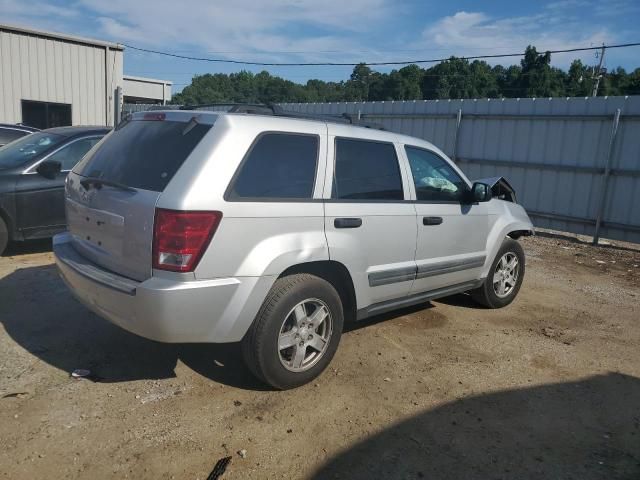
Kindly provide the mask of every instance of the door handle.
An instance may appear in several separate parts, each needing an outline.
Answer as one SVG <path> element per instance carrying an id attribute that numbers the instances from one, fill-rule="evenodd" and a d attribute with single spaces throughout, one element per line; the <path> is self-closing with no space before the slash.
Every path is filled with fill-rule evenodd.
<path id="1" fill-rule="evenodd" d="M 362 218 L 334 218 L 334 228 L 359 228 L 362 224 Z"/>
<path id="2" fill-rule="evenodd" d="M 443 220 L 442 217 L 432 216 L 427 216 L 423 217 L 423 225 L 427 226 L 428 225 L 438 225 L 442 224 Z"/>

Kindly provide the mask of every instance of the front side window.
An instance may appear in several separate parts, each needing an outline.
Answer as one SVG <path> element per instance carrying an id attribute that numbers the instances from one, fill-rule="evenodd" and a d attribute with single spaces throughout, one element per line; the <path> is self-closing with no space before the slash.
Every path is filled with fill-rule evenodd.
<path id="1" fill-rule="evenodd" d="M 50 156 L 47 160 L 60 162 L 62 171 L 71 170 L 83 157 L 100 139 L 100 137 L 91 137 L 78 140 L 67 145 Z"/>
<path id="2" fill-rule="evenodd" d="M 65 141 L 67 137 L 53 133 L 43 132 L 38 132 L 27 135 L 8 144 L 0 148 L 0 169 L 12 168 L 24 165 L 41 154 L 54 149 Z"/>
<path id="3" fill-rule="evenodd" d="M 256 141 L 243 161 L 228 193 L 229 199 L 312 199 L 318 159 L 319 138 L 314 135 L 279 133 L 268 133 L 260 136 Z"/>
<path id="4" fill-rule="evenodd" d="M 358 199 L 365 200 L 404 200 L 401 175 L 394 145 L 387 143 L 341 138 L 336 138 L 336 148 L 332 198 L 352 200 Z"/>
<path id="5" fill-rule="evenodd" d="M 416 196 L 417 200 L 429 201 L 461 201 L 465 192 L 468 188 L 466 183 L 444 159 L 430 151 L 415 147 L 405 146 L 406 153 L 409 161 L 416 190 Z"/>

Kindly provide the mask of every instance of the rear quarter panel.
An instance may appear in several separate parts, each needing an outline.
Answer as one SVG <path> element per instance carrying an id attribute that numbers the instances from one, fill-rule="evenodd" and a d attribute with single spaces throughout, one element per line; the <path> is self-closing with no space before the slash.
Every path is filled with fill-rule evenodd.
<path id="1" fill-rule="evenodd" d="M 238 277 L 277 276 L 290 266 L 300 263 L 329 259 L 324 227 L 324 206 L 321 199 L 326 163 L 326 125 L 315 122 L 254 116 L 224 115 L 217 120 L 212 130 L 196 148 L 188 160 L 176 174 L 159 199 L 157 207 L 184 210 L 222 210 L 223 218 L 195 272 L 196 279 Z M 241 161 L 258 135 L 270 131 L 314 134 L 319 136 L 319 156 L 314 193 L 314 198 L 307 201 L 225 201 L 224 194 Z"/>

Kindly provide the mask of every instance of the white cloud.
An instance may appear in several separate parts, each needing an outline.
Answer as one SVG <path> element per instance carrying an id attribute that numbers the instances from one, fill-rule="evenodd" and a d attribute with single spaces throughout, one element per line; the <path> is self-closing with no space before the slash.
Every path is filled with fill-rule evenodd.
<path id="1" fill-rule="evenodd" d="M 150 46 L 171 46 L 170 50 L 177 51 L 187 48 L 200 52 L 224 52 L 223 55 L 248 59 L 253 52 L 266 52 L 272 60 L 279 55 L 268 52 L 318 52 L 310 56 L 321 57 L 323 52 L 355 48 L 352 39 L 354 34 L 371 29 L 375 23 L 383 20 L 389 9 L 391 0 L 355 0 L 348 2 L 337 0 L 286 0 L 263 2 L 252 0 L 223 0 L 214 2 L 206 0 L 194 0 L 178 7 L 174 0 L 112 0 L 108 3 L 101 0 L 80 0 L 81 5 L 100 15 L 99 23 L 103 36 Z M 237 52 L 248 52 L 242 56 Z"/>
<path id="2" fill-rule="evenodd" d="M 75 8 L 62 7 L 39 1 L 28 2 L 17 0 L 0 0 L 0 10 L 4 17 L 55 17 L 72 18 L 78 16 L 78 12 Z"/>
<path id="3" fill-rule="evenodd" d="M 605 28 L 599 27 L 590 22 L 582 22 L 571 13 L 563 10 L 579 1 L 567 0 L 554 3 L 536 15 L 520 17 L 494 18 L 482 12 L 469 12 L 461 11 L 441 19 L 423 30 L 423 41 L 427 48 L 434 45 L 445 48 L 449 55 L 470 55 L 513 53 L 522 52 L 529 45 L 534 45 L 539 51 L 544 50 L 568 49 L 613 42 L 616 37 Z M 552 63 L 565 68 L 571 60 L 578 57 L 593 59 L 593 52 L 584 54 L 574 53 L 552 55 Z M 491 59 L 491 63 L 505 63 L 505 59 Z M 559 10 L 565 13 L 559 14 Z"/>

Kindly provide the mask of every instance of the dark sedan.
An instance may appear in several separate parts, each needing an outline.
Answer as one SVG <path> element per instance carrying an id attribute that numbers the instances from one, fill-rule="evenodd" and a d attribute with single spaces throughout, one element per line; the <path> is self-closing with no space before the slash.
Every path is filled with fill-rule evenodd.
<path id="1" fill-rule="evenodd" d="M 31 133 L 39 131 L 39 129 L 31 127 L 25 125 L 3 124 L 0 123 L 0 147 L 1 147 L 11 142 L 27 135 Z"/>
<path id="2" fill-rule="evenodd" d="M 64 205 L 64 184 L 67 174 L 86 153 L 110 131 L 106 127 L 59 127 L 36 132 L 18 139 L 0 148 L 0 255 L 4 251 L 9 241 L 18 241 L 50 237 L 66 228 Z"/>

